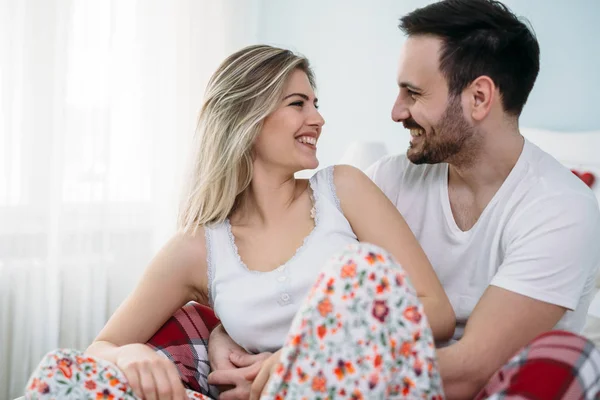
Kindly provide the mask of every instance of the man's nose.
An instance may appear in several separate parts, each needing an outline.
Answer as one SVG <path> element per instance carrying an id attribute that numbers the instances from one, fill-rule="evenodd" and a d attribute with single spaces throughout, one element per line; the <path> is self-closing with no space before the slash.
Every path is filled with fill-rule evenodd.
<path id="1" fill-rule="evenodd" d="M 403 100 L 400 95 L 396 99 L 392 109 L 391 115 L 392 119 L 396 122 L 402 122 L 410 117 L 410 113 L 407 106 Z"/>

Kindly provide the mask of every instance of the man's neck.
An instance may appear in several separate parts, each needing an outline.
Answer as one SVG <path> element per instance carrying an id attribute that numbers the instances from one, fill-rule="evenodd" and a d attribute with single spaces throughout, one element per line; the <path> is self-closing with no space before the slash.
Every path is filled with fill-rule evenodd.
<path id="1" fill-rule="evenodd" d="M 522 152 L 524 144 L 524 139 L 520 134 L 517 127 L 513 130 L 501 132 L 486 133 L 484 138 L 471 155 L 462 159 L 458 158 L 448 161 L 449 167 L 449 185 L 456 186 L 464 186 L 474 193 L 494 187 L 499 188 L 506 179 L 516 164 Z"/>

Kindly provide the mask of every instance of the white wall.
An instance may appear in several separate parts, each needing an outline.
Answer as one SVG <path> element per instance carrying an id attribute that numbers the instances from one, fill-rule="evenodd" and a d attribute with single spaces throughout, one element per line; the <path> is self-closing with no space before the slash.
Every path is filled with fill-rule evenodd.
<path id="1" fill-rule="evenodd" d="M 347 146 L 354 140 L 383 140 L 391 153 L 404 152 L 409 139 L 401 126 L 391 121 L 390 112 L 396 94 L 395 71 L 400 47 L 405 39 L 397 27 L 399 16 L 432 2 L 424 0 L 380 0 L 376 1 L 356 0 L 307 0 L 300 2 L 273 0 L 262 0 L 258 37 L 260 42 L 286 47 L 306 55 L 312 63 L 316 73 L 321 109 L 326 122 L 318 152 L 322 167 L 338 162 Z M 524 15 L 531 21 L 541 46 L 541 72 L 521 120 L 523 126 L 560 130 L 597 130 L 600 126 L 600 114 L 598 110 L 600 102 L 600 45 L 597 40 L 600 36 L 600 0 L 562 0 L 550 3 L 546 0 L 506 0 L 505 3 L 519 15 Z"/>

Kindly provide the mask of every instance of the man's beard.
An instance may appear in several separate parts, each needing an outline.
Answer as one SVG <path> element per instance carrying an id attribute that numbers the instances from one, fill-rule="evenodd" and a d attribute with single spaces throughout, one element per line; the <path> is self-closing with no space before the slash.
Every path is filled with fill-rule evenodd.
<path id="1" fill-rule="evenodd" d="M 417 152 L 412 152 L 412 143 L 407 152 L 407 156 L 410 161 L 415 164 L 435 164 L 447 161 L 461 152 L 465 147 L 466 142 L 474 136 L 475 132 L 475 128 L 469 125 L 464 117 L 462 107 L 459 96 L 453 96 L 436 127 L 432 127 L 431 131 L 428 136 L 424 133 L 423 139 L 420 144 L 421 150 Z M 412 118 L 404 123 L 405 128 L 418 128 L 422 129 Z M 456 158 L 463 158 L 462 155 Z"/>

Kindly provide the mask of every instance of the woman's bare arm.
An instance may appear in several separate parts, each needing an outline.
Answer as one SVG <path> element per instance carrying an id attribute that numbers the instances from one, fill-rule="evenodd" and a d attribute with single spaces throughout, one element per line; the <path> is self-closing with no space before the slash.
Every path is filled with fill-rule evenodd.
<path id="1" fill-rule="evenodd" d="M 419 243 L 402 216 L 397 209 L 378 187 L 361 171 L 351 166 L 341 165 L 334 168 L 334 180 L 336 191 L 343 211 L 359 241 L 375 244 L 389 251 L 405 270 L 416 290 L 419 298 L 423 305 L 435 338 L 442 341 L 452 337 L 456 321 L 453 309 L 435 272 Z"/>
<path id="2" fill-rule="evenodd" d="M 203 304 L 207 304 L 207 272 L 204 230 L 200 228 L 196 236 L 177 234 L 164 246 L 150 263 L 132 294 L 121 304 L 94 341 L 88 348 L 86 353 L 115 363 L 119 346 L 135 343 L 146 343 L 159 328 L 181 307 L 191 300 Z"/>

